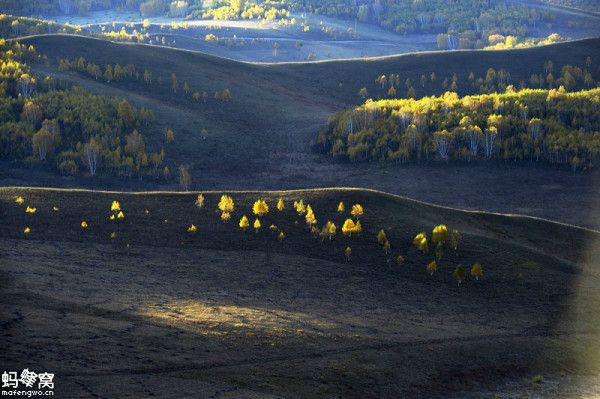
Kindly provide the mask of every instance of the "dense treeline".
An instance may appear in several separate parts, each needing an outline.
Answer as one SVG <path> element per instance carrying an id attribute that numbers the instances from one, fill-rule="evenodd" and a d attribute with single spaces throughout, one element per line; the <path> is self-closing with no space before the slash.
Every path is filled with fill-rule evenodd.
<path id="1" fill-rule="evenodd" d="M 504 69 L 497 70 L 491 67 L 482 76 L 471 72 L 466 72 L 461 80 L 457 74 L 438 75 L 434 72 L 423 73 L 416 79 L 397 73 L 382 74 L 374 78 L 373 85 L 361 89 L 358 95 L 365 100 L 369 97 L 375 99 L 404 97 L 415 98 L 417 89 L 428 94 L 442 94 L 447 91 L 456 92 L 462 94 L 485 94 L 503 92 L 510 86 L 514 86 L 521 90 L 526 88 L 539 89 L 550 89 L 562 86 L 569 91 L 588 89 L 598 86 L 599 82 L 595 80 L 591 71 L 595 70 L 597 76 L 600 71 L 593 63 L 592 58 L 588 56 L 581 65 L 572 65 L 568 64 L 556 68 L 552 60 L 548 60 L 539 66 L 537 73 L 532 67 L 532 73 L 528 79 L 515 80 L 510 72 Z"/>
<path id="2" fill-rule="evenodd" d="M 144 108 L 136 109 L 125 100 L 92 94 L 81 88 L 69 87 L 49 77 L 39 78 L 30 73 L 27 61 L 35 59 L 37 55 L 34 48 L 0 41 L 0 158 L 11 160 L 25 160 L 36 163 L 44 163 L 56 168 L 62 173 L 74 175 L 84 171 L 92 175 L 102 172 L 113 175 L 130 176 L 152 175 L 157 177 L 165 173 L 164 167 L 165 153 L 163 149 L 153 153 L 147 152 L 144 137 L 140 132 L 152 122 L 154 117 L 152 112 Z"/>
<path id="3" fill-rule="evenodd" d="M 541 161 L 554 164 L 568 164 L 574 169 L 588 168 L 600 160 L 600 88 L 569 93 L 562 87 L 550 90 L 530 89 L 514 91 L 510 86 L 505 93 L 461 97 L 450 91 L 439 97 L 427 97 L 420 99 L 369 100 L 363 105 L 330 117 L 326 130 L 319 135 L 315 148 L 339 160 L 362 161 L 383 161 L 404 162 L 426 160 L 463 160 L 467 161 L 484 159 Z"/>
<path id="4" fill-rule="evenodd" d="M 290 3 L 293 10 L 308 11 L 328 15 L 350 18 L 377 24 L 400 33 L 440 33 L 437 44 L 441 48 L 481 48 L 487 45 L 486 40 L 491 34 L 525 36 L 528 30 L 541 21 L 551 21 L 554 14 L 521 6 L 507 6 L 502 2 L 474 0 L 460 1 L 434 0 L 410 1 L 386 0 L 374 2 L 359 2 L 348 0 L 295 0 Z"/>

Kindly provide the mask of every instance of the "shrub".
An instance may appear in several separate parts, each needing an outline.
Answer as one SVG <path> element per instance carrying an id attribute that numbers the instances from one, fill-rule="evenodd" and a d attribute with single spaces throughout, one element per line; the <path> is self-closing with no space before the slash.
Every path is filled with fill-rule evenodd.
<path id="1" fill-rule="evenodd" d="M 58 167 L 59 172 L 64 175 L 72 176 L 76 175 L 79 171 L 79 170 L 78 166 L 74 160 L 65 160 L 60 163 Z"/>
<path id="2" fill-rule="evenodd" d="M 427 272 L 429 272 L 431 276 L 432 275 L 437 271 L 437 265 L 436 261 L 431 261 L 426 267 Z"/>
<path id="3" fill-rule="evenodd" d="M 471 268 L 470 273 L 473 278 L 474 276 L 476 280 L 479 280 L 479 278 L 483 277 L 483 272 L 482 267 L 480 263 L 474 263 Z"/>
<path id="4" fill-rule="evenodd" d="M 459 285 L 464 281 L 466 274 L 466 273 L 462 265 L 459 264 L 455 269 L 453 273 L 453 277 L 456 279 Z"/>
<path id="5" fill-rule="evenodd" d="M 352 253 L 352 251 L 351 247 L 348 246 L 345 250 L 344 253 L 347 261 L 350 261 Z"/>

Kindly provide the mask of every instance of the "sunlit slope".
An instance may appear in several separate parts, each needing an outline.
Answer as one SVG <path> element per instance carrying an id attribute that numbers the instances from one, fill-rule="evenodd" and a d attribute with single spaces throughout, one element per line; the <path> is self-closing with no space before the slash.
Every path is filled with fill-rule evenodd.
<path id="1" fill-rule="evenodd" d="M 398 255 L 405 257 L 407 262 L 424 270 L 425 260 L 434 259 L 434 244 L 430 242 L 431 252 L 423 255 L 411 243 L 418 232 L 429 233 L 439 223 L 460 231 L 464 239 L 459 252 L 447 251 L 452 260 L 469 265 L 478 261 L 489 264 L 491 274 L 503 269 L 504 278 L 513 278 L 521 272 L 521 265 L 542 260 L 563 265 L 574 273 L 590 241 L 598 238 L 597 232 L 532 218 L 462 211 L 427 204 L 375 191 L 355 189 L 329 189 L 274 192 L 235 192 L 231 194 L 236 206 L 230 221 L 222 221 L 217 207 L 221 194 L 216 192 L 204 193 L 204 204 L 202 208 L 195 205 L 196 195 L 191 193 L 127 193 L 21 188 L 0 188 L 3 224 L 0 228 L 0 235 L 6 238 L 36 240 L 74 241 L 123 245 L 155 245 L 180 248 L 192 247 L 283 252 L 340 261 L 344 260 L 344 250 L 347 246 L 356 247 L 352 255 L 361 261 L 383 264 Z M 335 241 L 312 237 L 303 215 L 298 214 L 292 204 L 301 200 L 313 208 L 319 227 L 331 219 L 338 227 Z M 253 214 L 252 204 L 258 199 L 266 199 L 271 211 L 261 219 L 261 228 L 255 235 L 242 231 L 237 224 L 244 214 L 250 221 L 249 231 L 253 231 L 252 222 L 258 217 Z M 363 233 L 348 237 L 342 236 L 341 227 L 350 216 L 351 204 L 362 204 L 366 210 L 361 218 Z M 385 230 L 392 245 L 388 254 L 377 245 L 376 234 L 381 229 Z M 112 200 L 119 200 L 125 216 L 123 220 L 110 220 Z M 276 210 L 276 202 L 281 198 L 286 205 L 283 211 Z M 339 201 L 344 202 L 346 210 L 338 212 Z M 277 232 L 285 232 L 285 239 L 280 242 Z M 26 207 L 36 208 L 36 213 L 26 213 Z M 191 235 L 188 228 L 193 224 L 198 228 Z M 80 225 L 84 220 L 90 227 L 82 229 Z M 25 201 L 20 204 L 15 201 L 19 196 Z M 31 231 L 24 235 L 27 226 Z"/>
<path id="2" fill-rule="evenodd" d="M 230 192 L 236 206 L 229 222 L 222 222 L 217 207 L 221 193 L 204 193 L 204 207 L 198 208 L 196 193 L 126 193 L 17 188 L 1 188 L 0 193 L 0 294 L 7 319 L 3 325 L 8 349 L 0 355 L 3 364 L 16 365 L 37 353 L 43 366 L 64 376 L 60 388 L 66 397 L 81 395 L 83 380 L 87 391 L 112 392 L 110 380 L 118 376 L 120 395 L 139 389 L 139 378 L 150 378 L 144 388 L 160 397 L 207 394 L 217 389 L 245 389 L 264 396 L 322 397 L 333 394 L 348 397 L 411 396 L 446 397 L 458 387 L 485 386 L 492 390 L 504 378 L 514 378 L 527 386 L 534 374 L 549 377 L 557 372 L 598 372 L 597 353 L 598 319 L 594 316 L 598 305 L 598 233 L 536 219 L 466 212 L 433 206 L 374 191 L 338 189 L 279 192 Z M 446 246 L 433 276 L 425 268 L 437 255 L 420 253 L 411 243 L 416 233 L 423 231 L 431 238 L 432 228 L 441 223 L 461 231 L 463 239 L 455 250 Z M 331 219 L 339 228 L 332 240 L 314 237 L 291 204 L 300 200 L 311 205 L 320 226 Z M 339 230 L 354 203 L 363 204 L 362 233 L 344 238 Z M 460 286 L 451 274 L 459 262 L 468 270 L 473 262 L 481 262 L 484 276 L 478 280 L 468 274 Z M 270 205 L 258 231 L 253 228 L 252 204 L 261 197 Z M 376 233 L 383 228 L 391 245 L 388 253 L 377 243 Z M 110 221 L 111 205 L 117 199 L 124 218 Z M 245 232 L 237 225 L 243 214 L 252 223 Z M 286 205 L 281 212 L 274 206 L 280 197 Z M 343 213 L 336 212 L 340 200 L 346 205 Z M 353 250 L 348 261 L 344 253 L 348 246 Z M 43 345 L 50 335 L 55 346 Z"/>

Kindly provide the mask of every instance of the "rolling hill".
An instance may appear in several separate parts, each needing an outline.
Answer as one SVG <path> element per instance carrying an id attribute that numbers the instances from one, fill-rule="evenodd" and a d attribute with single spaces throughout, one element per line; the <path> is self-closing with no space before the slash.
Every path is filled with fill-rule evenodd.
<path id="1" fill-rule="evenodd" d="M 597 394 L 600 386 L 579 384 L 579 378 L 598 375 L 599 293 L 600 276 L 597 269 L 600 233 L 542 220 L 462 211 L 439 207 L 369 190 L 343 189 L 272 192 L 229 192 L 236 204 L 231 222 L 223 223 L 216 211 L 221 192 L 204 192 L 204 208 L 195 206 L 196 193 L 133 193 L 21 188 L 1 188 L 0 193 L 0 295 L 3 305 L 1 330 L 8 348 L 0 356 L 6 367 L 17 367 L 33 359 L 42 367 L 57 374 L 56 391 L 61 397 L 89 396 L 114 397 L 152 396 L 294 397 L 460 397 L 510 391 L 544 394 L 544 389 L 560 384 L 554 393 Z M 352 203 L 364 205 L 363 234 L 322 240 L 313 238 L 291 203 L 301 199 L 312 206 L 320 224 L 330 218 L 340 227 Z M 456 251 L 448 248 L 432 277 L 424 270 L 435 254 L 421 254 L 411 244 L 414 235 L 441 223 L 461 231 L 463 238 Z M 236 223 L 243 214 L 250 216 L 253 200 L 265 198 L 271 207 L 259 232 L 241 230 Z M 458 262 L 468 266 L 481 261 L 485 275 L 478 281 L 471 277 L 458 286 L 451 273 Z M 392 245 L 389 255 L 376 243 L 375 234 L 383 227 Z M 113 200 L 118 200 L 126 218 L 109 221 Z M 287 235 L 281 242 L 268 225 L 274 224 Z M 278 198 L 284 199 L 287 208 L 278 212 L 274 205 Z M 547 382 L 538 386 L 531 381 L 537 375 L 543 375 Z M 340 200 L 348 206 L 342 215 L 335 211 Z M 350 261 L 343 254 L 348 245 L 353 249 Z M 572 380 L 562 385 L 564 369 Z M 37 208 L 34 214 L 24 212 L 26 206 Z M 405 258 L 403 265 L 396 262 L 398 254 Z M 198 230 L 187 232 L 192 223 Z"/>
<path id="2" fill-rule="evenodd" d="M 528 49 L 501 51 L 467 51 L 420 53 L 380 58 L 308 63 L 258 64 L 237 62 L 199 53 L 142 45 L 120 44 L 83 37 L 60 35 L 45 35 L 21 39 L 24 43 L 32 44 L 48 61 L 33 65 L 34 72 L 79 85 L 95 93 L 127 98 L 135 105 L 152 109 L 156 116 L 154 127 L 143 132 L 151 151 L 166 146 L 167 160 L 174 169 L 181 164 L 191 165 L 195 186 L 204 189 L 255 189 L 302 188 L 352 185 L 383 190 L 445 205 L 509 213 L 524 213 L 592 227 L 600 227 L 600 220 L 590 211 L 595 205 L 598 189 L 596 172 L 574 175 L 568 171 L 508 163 L 448 164 L 420 164 L 382 168 L 377 164 L 359 166 L 332 163 L 311 151 L 310 146 L 331 113 L 364 101 L 358 95 L 359 88 L 366 87 L 374 98 L 383 94 L 375 79 L 382 74 L 396 74 L 413 82 L 417 96 L 442 93 L 442 79 L 457 74 L 459 94 L 468 94 L 474 90 L 467 81 L 470 72 L 483 77 L 490 67 L 510 73 L 511 84 L 528 79 L 531 74 L 544 73 L 544 63 L 552 59 L 556 72 L 565 64 L 581 65 L 600 48 L 600 39 L 590 39 Z M 9 163 L 0 173 L 2 185 L 42 185 L 143 190 L 152 187 L 171 190 L 176 183 L 123 180 L 108 178 L 70 178 L 36 169 L 25 169 Z M 134 64 L 140 72 L 151 70 L 155 79 L 151 85 L 139 78 L 108 83 L 85 74 L 58 70 L 58 58 L 75 60 L 81 57 L 98 65 L 115 64 Z M 232 94 L 231 101 L 195 101 L 180 90 L 185 81 L 192 89 L 211 93 L 228 88 Z M 437 82 L 420 87 L 419 76 L 432 73 L 437 75 Z M 173 144 L 164 144 L 165 128 L 174 128 L 176 138 Z M 171 92 L 170 81 L 172 72 L 176 74 L 180 89 L 177 93 Z M 472 187 L 486 187 L 480 191 Z"/>

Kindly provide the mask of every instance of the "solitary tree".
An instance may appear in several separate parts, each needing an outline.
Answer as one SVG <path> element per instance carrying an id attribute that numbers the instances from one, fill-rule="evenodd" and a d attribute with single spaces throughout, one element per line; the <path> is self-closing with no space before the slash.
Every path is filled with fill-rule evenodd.
<path id="1" fill-rule="evenodd" d="M 254 228 L 256 233 L 258 233 L 261 228 L 261 223 L 259 219 L 257 218 L 256 218 L 253 225 Z"/>
<path id="2" fill-rule="evenodd" d="M 462 239 L 462 237 L 459 231 L 455 229 L 454 229 L 451 234 L 450 237 L 450 241 L 452 246 L 454 250 L 456 250 Z"/>
<path id="3" fill-rule="evenodd" d="M 195 205 L 199 208 L 203 208 L 205 199 L 202 193 L 199 193 L 196 200 Z"/>
<path id="4" fill-rule="evenodd" d="M 167 128 L 165 131 L 165 139 L 168 144 L 170 144 L 174 142 L 175 140 L 175 136 L 174 132 L 172 128 Z"/>
<path id="5" fill-rule="evenodd" d="M 356 204 L 352 206 L 351 215 L 356 219 L 358 219 L 363 215 L 364 211 L 363 207 L 359 204 Z"/>
<path id="6" fill-rule="evenodd" d="M 263 216 L 269 213 L 269 207 L 266 201 L 264 200 L 258 200 L 254 203 L 253 208 L 253 213 L 258 216 Z"/>
<path id="7" fill-rule="evenodd" d="M 444 225 L 438 225 L 433 229 L 432 236 L 432 241 L 437 244 L 442 242 L 442 244 L 446 242 L 448 238 L 448 230 L 446 226 Z"/>
<path id="8" fill-rule="evenodd" d="M 483 277 L 483 272 L 482 267 L 480 263 L 474 263 L 471 268 L 470 273 L 473 278 L 474 276 L 476 280 L 479 280 L 480 277 Z"/>
<path id="9" fill-rule="evenodd" d="M 388 241 L 385 231 L 382 228 L 378 233 L 376 237 L 379 244 L 383 245 L 386 241 Z"/>
<path id="10" fill-rule="evenodd" d="M 339 202 L 337 210 L 338 213 L 343 213 L 345 211 L 345 207 L 343 202 Z"/>
<path id="11" fill-rule="evenodd" d="M 280 198 L 277 203 L 277 207 L 278 211 L 283 211 L 285 207 L 285 203 L 284 203 L 283 199 Z"/>
<path id="12" fill-rule="evenodd" d="M 351 259 L 352 251 L 351 247 L 348 246 L 345 250 L 344 253 L 347 261 L 350 261 Z"/>
<path id="13" fill-rule="evenodd" d="M 179 182 L 180 186 L 184 191 L 188 191 L 192 183 L 192 177 L 187 166 L 181 165 L 179 168 Z"/>
<path id="14" fill-rule="evenodd" d="M 245 215 L 240 219 L 239 226 L 242 230 L 246 230 L 249 226 L 249 221 L 248 219 Z"/>
<path id="15" fill-rule="evenodd" d="M 428 241 L 426 233 L 423 232 L 416 235 L 413 241 L 413 243 L 417 248 L 418 249 L 423 252 L 428 252 L 429 248 L 428 245 Z"/>
<path id="16" fill-rule="evenodd" d="M 466 274 L 464 269 L 462 265 L 459 264 L 455 269 L 453 273 L 453 277 L 457 280 L 459 286 L 464 280 L 466 275 Z"/>
<path id="17" fill-rule="evenodd" d="M 437 265 L 436 261 L 433 261 L 429 263 L 426 268 L 428 273 L 430 273 L 430 275 L 433 275 L 437 270 Z"/>

